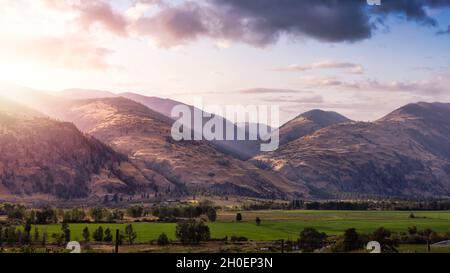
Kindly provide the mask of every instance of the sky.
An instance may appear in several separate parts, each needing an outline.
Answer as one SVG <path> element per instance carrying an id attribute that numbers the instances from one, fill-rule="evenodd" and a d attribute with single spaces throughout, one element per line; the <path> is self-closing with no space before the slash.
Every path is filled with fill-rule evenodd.
<path id="1" fill-rule="evenodd" d="M 374 120 L 407 103 L 422 101 L 450 102 L 450 0 L 381 0 L 381 6 L 369 6 L 365 0 L 276 0 L 202 0 L 194 1 L 172 0 L 0 0 L 0 82 L 54 92 L 71 88 L 95 89 L 116 92 L 134 92 L 152 96 L 167 97 L 189 103 L 200 97 L 207 104 L 271 104 L 280 105 L 282 123 L 310 109 L 337 111 L 352 119 L 364 121 Z"/>

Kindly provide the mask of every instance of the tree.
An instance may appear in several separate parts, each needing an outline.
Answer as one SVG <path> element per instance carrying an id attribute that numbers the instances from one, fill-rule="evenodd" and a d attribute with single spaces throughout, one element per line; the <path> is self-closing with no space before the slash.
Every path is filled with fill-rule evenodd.
<path id="1" fill-rule="evenodd" d="M 133 226 L 130 224 L 126 226 L 125 229 L 124 235 L 126 240 L 127 240 L 130 245 L 132 245 L 137 238 L 137 233 L 133 230 Z"/>
<path id="2" fill-rule="evenodd" d="M 31 221 L 30 219 L 27 219 L 25 224 L 24 227 L 23 241 L 25 244 L 29 244 L 31 241 L 31 232 L 32 228 Z"/>
<path id="3" fill-rule="evenodd" d="M 380 243 L 382 252 L 398 252 L 396 248 L 398 246 L 398 242 L 395 240 L 391 238 L 391 232 L 383 227 L 381 227 L 376 230 L 372 233 L 371 240 L 376 241 Z"/>
<path id="4" fill-rule="evenodd" d="M 240 220 L 241 222 L 243 218 L 241 213 L 237 213 L 236 216 L 236 221 L 240 222 Z"/>
<path id="5" fill-rule="evenodd" d="M 98 223 L 99 222 L 104 218 L 104 210 L 101 208 L 92 208 L 89 212 L 90 216 L 92 217 L 94 221 Z"/>
<path id="6" fill-rule="evenodd" d="M 322 248 L 327 237 L 326 233 L 321 233 L 314 228 L 310 227 L 306 227 L 300 234 L 299 243 L 299 248 L 305 252 L 312 252 L 317 249 Z"/>
<path id="7" fill-rule="evenodd" d="M 207 216 L 209 221 L 211 222 L 215 222 L 217 218 L 217 214 L 216 209 L 215 209 L 211 207 L 207 210 Z"/>
<path id="8" fill-rule="evenodd" d="M 45 229 L 42 235 L 42 242 L 41 242 L 43 247 L 46 247 L 48 235 L 48 233 Z"/>
<path id="9" fill-rule="evenodd" d="M 63 239 L 66 243 L 69 242 L 70 242 L 71 238 L 71 232 L 67 223 L 62 223 L 61 228 L 63 235 Z"/>
<path id="10" fill-rule="evenodd" d="M 256 217 L 256 221 L 255 219 L 257 225 L 259 226 L 261 224 L 261 220 L 260 217 Z"/>
<path id="11" fill-rule="evenodd" d="M 112 242 L 113 240 L 113 238 L 111 230 L 108 228 L 107 227 L 104 233 L 104 238 L 102 239 L 106 242 Z"/>
<path id="12" fill-rule="evenodd" d="M 46 206 L 41 210 L 36 212 L 35 216 L 36 218 L 36 224 L 47 224 L 51 222 L 56 223 L 57 221 L 57 215 L 55 211 L 52 207 L 48 206 Z"/>
<path id="13" fill-rule="evenodd" d="M 90 240 L 90 232 L 88 227 L 86 226 L 83 230 L 82 235 L 85 243 L 89 242 Z"/>
<path id="14" fill-rule="evenodd" d="M 210 239 L 210 231 L 208 226 L 202 221 L 198 221 L 191 219 L 191 220 L 178 223 L 176 229 L 176 237 L 184 244 L 197 244 L 201 242 L 201 241 L 205 241 Z"/>
<path id="15" fill-rule="evenodd" d="M 39 236 L 40 236 L 38 227 L 36 226 L 35 225 L 34 232 L 33 241 L 36 242 L 40 241 L 39 240 Z"/>
<path id="16" fill-rule="evenodd" d="M 3 226 L 4 225 L 0 224 L 0 249 L 3 245 L 4 240 L 3 233 Z"/>
<path id="17" fill-rule="evenodd" d="M 434 231 L 428 228 L 422 231 L 422 232 L 426 239 L 427 245 L 427 249 L 429 253 L 431 251 L 430 240 L 431 236 L 434 232 Z"/>
<path id="18" fill-rule="evenodd" d="M 360 249 L 362 245 L 359 234 L 356 231 L 356 229 L 352 228 L 345 230 L 343 241 L 343 252 L 349 252 Z"/>
<path id="19" fill-rule="evenodd" d="M 214 208 L 214 203 L 212 201 L 205 199 L 201 201 L 200 201 L 198 205 L 198 206 L 201 210 L 203 214 L 207 214 L 207 213 L 210 208 Z"/>
<path id="20" fill-rule="evenodd" d="M 170 244 L 170 241 L 168 237 L 165 233 L 162 233 L 158 238 L 157 243 L 158 245 L 163 246 Z"/>
<path id="21" fill-rule="evenodd" d="M 141 206 L 132 206 L 127 209 L 127 213 L 130 217 L 137 218 L 141 217 L 142 216 L 144 212 L 144 208 Z"/>
<path id="22" fill-rule="evenodd" d="M 95 241 L 99 242 L 103 241 L 104 236 L 104 232 L 102 227 L 100 226 L 94 231 L 92 236 Z"/>
<path id="23" fill-rule="evenodd" d="M 408 227 L 408 234 L 411 235 L 416 235 L 418 231 L 416 226 L 411 226 L 413 227 Z"/>

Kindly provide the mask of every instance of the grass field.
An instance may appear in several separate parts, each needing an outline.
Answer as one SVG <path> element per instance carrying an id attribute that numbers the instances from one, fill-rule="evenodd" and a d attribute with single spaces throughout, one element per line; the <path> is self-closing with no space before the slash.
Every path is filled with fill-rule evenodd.
<path id="1" fill-rule="evenodd" d="M 430 228 L 441 234 L 450 230 L 450 211 L 414 212 L 415 218 L 409 218 L 410 212 L 388 211 L 305 211 L 301 210 L 285 211 L 274 211 L 242 211 L 243 221 L 238 223 L 234 219 L 237 212 L 225 212 L 219 213 L 217 222 L 207 224 L 210 228 L 212 238 L 222 238 L 226 236 L 244 236 L 251 240 L 264 241 L 283 239 L 297 239 L 300 231 L 306 227 L 314 227 L 330 235 L 340 234 L 348 228 L 356 228 L 358 232 L 369 233 L 379 227 L 384 227 L 395 232 L 406 231 L 409 226 L 416 226 L 420 229 Z M 138 235 L 137 242 L 146 243 L 157 238 L 164 231 L 171 239 L 175 239 L 175 233 L 176 223 L 133 223 L 134 228 Z M 69 224 L 73 240 L 82 240 L 82 230 L 87 225 L 92 233 L 100 224 Z M 46 230 L 49 235 L 60 231 L 60 225 L 39 226 L 40 231 Z M 124 230 L 125 224 L 101 224 L 104 229 L 108 227 L 112 230 L 119 229 Z M 255 217 L 261 217 L 262 223 L 258 226 L 255 222 Z"/>

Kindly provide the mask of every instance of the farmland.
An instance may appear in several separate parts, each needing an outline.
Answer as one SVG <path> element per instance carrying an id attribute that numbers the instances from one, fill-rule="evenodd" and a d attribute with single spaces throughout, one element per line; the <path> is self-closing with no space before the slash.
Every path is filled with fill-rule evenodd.
<path id="1" fill-rule="evenodd" d="M 384 227 L 394 232 L 405 232 L 408 227 L 415 226 L 419 229 L 429 228 L 439 233 L 444 233 L 450 230 L 450 211 L 438 211 L 414 212 L 414 218 L 410 218 L 411 212 L 389 211 L 322 211 L 300 210 L 268 210 L 264 211 L 245 211 L 241 212 L 243 219 L 240 223 L 235 221 L 236 211 L 227 211 L 219 212 L 217 221 L 213 223 L 207 223 L 211 231 L 211 238 L 218 239 L 234 236 L 242 236 L 255 241 L 270 241 L 282 239 L 297 240 L 300 231 L 307 227 L 313 227 L 330 235 L 339 235 L 349 228 L 356 228 L 358 232 L 369 233 L 380 227 Z M 163 232 L 167 234 L 170 239 L 175 240 L 176 223 L 136 222 L 133 226 L 138 235 L 137 242 L 146 243 L 157 238 Z M 69 224 L 73 240 L 82 240 L 82 229 L 87 226 L 91 231 L 96 229 L 100 225 L 104 228 L 124 230 L 126 224 L 95 224 Z M 60 232 L 60 225 L 51 224 L 49 225 L 39 225 L 39 230 L 45 231 L 49 234 Z M 257 225 L 255 221 L 256 217 L 261 218 L 261 224 Z"/>

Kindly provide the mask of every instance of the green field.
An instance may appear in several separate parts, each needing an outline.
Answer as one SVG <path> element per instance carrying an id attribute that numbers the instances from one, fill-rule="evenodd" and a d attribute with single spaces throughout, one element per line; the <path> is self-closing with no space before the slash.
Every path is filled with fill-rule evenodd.
<path id="1" fill-rule="evenodd" d="M 420 229 L 429 228 L 439 233 L 444 233 L 450 230 L 450 211 L 414 212 L 415 218 L 409 218 L 410 212 L 388 211 L 305 211 L 301 210 L 285 211 L 247 211 L 242 212 L 243 221 L 238 223 L 234 221 L 236 212 L 223 212 L 219 214 L 218 221 L 214 223 L 208 223 L 212 238 L 221 238 L 235 236 L 244 236 L 251 240 L 263 241 L 283 239 L 297 239 L 300 231 L 306 227 L 314 227 L 330 235 L 340 234 L 348 228 L 356 228 L 358 232 L 369 233 L 379 227 L 384 227 L 394 232 L 406 231 L 409 226 L 416 226 Z M 146 243 L 157 238 L 164 231 L 171 239 L 175 239 L 175 231 L 176 223 L 132 223 L 138 235 L 137 242 Z M 82 240 L 82 230 L 87 225 L 92 233 L 100 224 L 69 224 L 73 240 Z M 51 237 L 52 233 L 60 232 L 60 225 L 44 225 L 39 227 L 40 231 L 46 230 Z M 125 224 L 101 224 L 102 228 L 118 229 L 124 230 Z M 256 225 L 255 217 L 260 217 L 262 221 L 260 226 Z"/>

